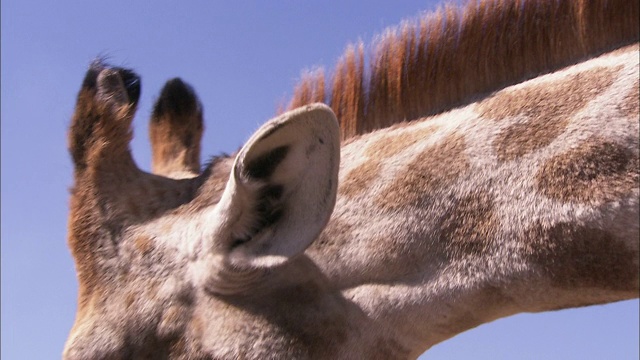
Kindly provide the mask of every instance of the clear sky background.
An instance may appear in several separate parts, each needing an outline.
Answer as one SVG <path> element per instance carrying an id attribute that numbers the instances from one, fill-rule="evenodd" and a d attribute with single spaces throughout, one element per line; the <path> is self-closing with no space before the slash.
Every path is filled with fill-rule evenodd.
<path id="1" fill-rule="evenodd" d="M 68 209 L 68 189 L 72 183 L 72 168 L 66 148 L 66 133 L 76 96 L 88 64 L 98 55 L 106 55 L 113 64 L 133 67 L 142 77 L 142 94 L 136 121 L 132 151 L 140 167 L 149 170 L 150 158 L 146 124 L 154 99 L 166 79 L 179 76 L 194 86 L 205 107 L 206 131 L 203 142 L 203 156 L 235 151 L 253 131 L 273 114 L 277 104 L 290 94 L 301 70 L 319 65 L 331 68 L 348 43 L 360 39 L 366 42 L 386 27 L 435 7 L 437 1 L 162 1 L 51 1 L 3 0 L 1 4 L 1 194 L 1 283 L 1 359 L 58 359 L 75 315 L 77 286 L 73 262 L 66 244 L 66 221 Z M 434 347 L 424 359 L 638 359 L 638 300 L 616 304 L 535 315 L 520 315 L 482 326 Z"/>

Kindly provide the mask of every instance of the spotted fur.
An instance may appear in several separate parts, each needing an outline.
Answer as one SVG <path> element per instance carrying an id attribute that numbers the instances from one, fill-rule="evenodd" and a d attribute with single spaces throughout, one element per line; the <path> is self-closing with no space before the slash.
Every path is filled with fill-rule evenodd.
<path id="1" fill-rule="evenodd" d="M 567 18 L 576 20 L 591 41 L 581 37 L 578 48 L 588 49 L 589 59 L 573 58 L 574 65 L 523 82 L 520 75 L 496 82 L 496 92 L 480 97 L 488 88 L 477 90 L 478 100 L 447 112 L 372 131 L 397 121 L 398 110 L 414 100 L 404 98 L 406 88 L 383 87 L 369 94 L 390 109 L 374 115 L 390 122 L 339 123 L 360 134 L 340 143 L 339 124 L 333 110 L 322 104 L 299 106 L 265 123 L 235 155 L 216 158 L 200 172 L 199 165 L 202 108 L 192 88 L 177 79 L 169 81 L 160 95 L 150 123 L 155 175 L 138 170 L 129 151 L 132 121 L 140 91 L 140 79 L 134 72 L 95 61 L 81 86 L 69 134 L 69 147 L 74 166 L 74 185 L 71 192 L 68 243 L 75 260 L 79 284 L 78 312 L 64 351 L 64 359 L 146 358 L 150 359 L 415 358 L 430 347 L 474 326 L 516 313 L 544 311 L 639 298 L 639 191 L 638 44 L 605 53 L 629 35 L 590 32 L 605 20 L 580 1 L 580 17 L 569 11 Z M 517 23 L 532 31 L 532 17 L 547 8 L 527 0 L 468 4 L 466 21 L 482 25 L 474 10 L 488 17 L 524 13 Z M 381 50 L 375 85 L 403 78 L 396 64 L 413 68 L 419 61 L 398 61 Z M 399 46 L 391 35 L 382 39 L 382 50 L 426 46 L 404 26 Z M 457 12 L 447 7 L 431 26 L 445 30 L 461 21 Z M 357 103 L 363 99 L 355 93 L 333 95 L 338 103 Z M 311 82 L 304 98 L 316 98 L 325 85 Z M 632 11 L 619 13 L 622 28 L 637 20 Z M 358 74 L 356 49 L 344 74 Z M 571 10 L 575 3 L 559 1 L 556 12 Z M 527 75 L 543 71 L 530 63 L 522 65 Z M 557 66 L 571 56 L 550 54 Z M 355 111 L 360 122 L 376 110 Z M 534 49 L 544 49 L 546 28 Z M 471 36 L 463 25 L 459 39 Z M 427 46 L 430 61 L 440 61 Z M 359 86 L 357 80 L 335 79 Z M 449 94 L 470 95 L 449 88 Z"/>

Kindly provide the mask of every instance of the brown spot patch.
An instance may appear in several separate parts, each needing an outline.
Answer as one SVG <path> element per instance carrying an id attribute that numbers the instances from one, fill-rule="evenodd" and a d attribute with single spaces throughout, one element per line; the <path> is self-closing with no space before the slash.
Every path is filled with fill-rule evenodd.
<path id="1" fill-rule="evenodd" d="M 496 234 L 496 227 L 499 225 L 494 212 L 494 205 L 493 200 L 490 194 L 485 192 L 477 192 L 458 200 L 451 210 L 449 210 L 442 220 L 440 226 L 441 230 L 440 237 L 440 242 L 448 244 L 449 248 L 447 254 L 454 258 L 465 257 L 471 255 L 479 256 L 486 252 L 491 244 L 492 234 Z"/>
<path id="2" fill-rule="evenodd" d="M 196 315 L 195 315 L 191 317 L 190 326 L 194 334 L 200 335 L 202 334 L 205 328 L 204 323 L 201 317 Z"/>
<path id="3" fill-rule="evenodd" d="M 164 311 L 161 321 L 161 325 L 169 325 L 175 323 L 179 320 L 184 317 L 184 310 L 181 306 L 173 305 L 168 308 L 168 309 Z"/>
<path id="4" fill-rule="evenodd" d="M 168 222 L 161 225 L 161 233 L 166 234 L 170 234 L 173 229 L 173 224 L 169 222 Z"/>
<path id="5" fill-rule="evenodd" d="M 235 298 L 226 300 L 232 305 L 266 320 L 270 324 L 273 349 L 277 349 L 279 339 L 284 340 L 287 353 L 289 358 L 332 359 L 338 356 L 337 352 L 347 340 L 349 335 L 354 329 L 351 329 L 344 312 L 346 306 L 353 306 L 335 293 L 328 294 L 325 284 L 312 280 L 304 283 L 292 283 L 286 286 L 278 287 L 272 287 L 270 291 L 254 297 Z M 311 267 L 294 267 L 289 270 L 319 271 L 310 261 Z"/>
<path id="6" fill-rule="evenodd" d="M 136 249 L 139 253 L 143 255 L 147 254 L 150 250 L 152 250 L 154 245 L 153 241 L 150 237 L 146 236 L 137 236 L 134 241 L 134 244 Z"/>
<path id="7" fill-rule="evenodd" d="M 410 350 L 404 347 L 397 341 L 393 339 L 387 339 L 381 338 L 376 341 L 372 344 L 371 351 L 365 358 L 376 360 L 407 359 L 410 353 Z"/>
<path id="8" fill-rule="evenodd" d="M 404 171 L 400 172 L 393 181 L 376 199 L 377 204 L 386 210 L 397 210 L 406 206 L 419 206 L 425 196 L 434 190 L 450 183 L 468 170 L 469 164 L 464 151 L 466 146 L 464 140 L 460 135 L 452 134 L 439 143 L 427 149 L 415 158 Z"/>
<path id="9" fill-rule="evenodd" d="M 612 69 L 601 67 L 585 71 L 571 76 L 559 82 L 550 82 L 531 86 L 513 91 L 503 91 L 479 104 L 479 113 L 483 116 L 498 120 L 519 115 L 527 116 L 529 120 L 525 123 L 518 123 L 508 128 L 498 135 L 493 144 L 498 156 L 501 161 L 513 160 L 548 145 L 564 131 L 572 116 L 583 108 L 590 101 L 607 89 L 613 82 L 616 74 L 622 67 Z"/>
<path id="10" fill-rule="evenodd" d="M 132 291 L 128 292 L 125 298 L 125 307 L 128 309 L 132 306 L 135 301 L 136 301 L 137 295 L 135 291 Z"/>
<path id="11" fill-rule="evenodd" d="M 438 324 L 436 331 L 446 336 L 447 338 L 451 336 L 451 334 L 458 334 L 464 331 L 471 329 L 479 325 L 484 322 L 478 318 L 473 312 L 469 311 L 463 311 L 460 313 L 456 313 L 446 318 L 446 322 L 442 324 Z M 486 307 L 492 303 L 485 303 L 485 307 L 484 305 L 481 310 L 486 311 Z"/>
<path id="12" fill-rule="evenodd" d="M 345 196 L 348 198 L 353 198 L 367 190 L 372 181 L 377 177 L 380 171 L 381 164 L 378 160 L 365 162 L 351 170 L 339 187 L 339 194 Z"/>
<path id="13" fill-rule="evenodd" d="M 384 161 L 396 155 L 407 148 L 427 138 L 438 129 L 434 126 L 414 131 L 406 132 L 400 135 L 387 135 L 372 144 L 366 149 L 365 154 L 369 159 L 364 163 L 351 170 L 339 187 L 339 191 L 341 195 L 352 198 L 363 193 L 369 187 L 371 183 L 378 175 Z"/>
<path id="14" fill-rule="evenodd" d="M 537 172 L 535 179 L 539 191 L 550 198 L 566 201 L 595 202 L 615 200 L 639 186 L 639 168 L 638 153 L 629 150 L 617 144 L 596 139 L 584 143 L 577 148 L 549 159 Z"/>
<path id="15" fill-rule="evenodd" d="M 453 335 L 457 334 L 475 327 L 486 322 L 487 319 L 500 317 L 506 310 L 514 305 L 513 299 L 507 295 L 498 287 L 486 284 L 481 287 L 471 290 L 465 290 L 471 292 L 467 295 L 472 302 L 465 302 L 463 308 L 453 305 L 451 313 L 442 318 L 443 322 L 434 324 L 434 330 L 448 338 Z M 483 319 L 478 318 L 476 311 L 469 311 L 468 308 L 475 309 L 482 309 Z"/>
<path id="16" fill-rule="evenodd" d="M 319 248 L 330 247 L 338 245 L 340 246 L 343 244 L 336 244 L 336 240 L 339 239 L 349 238 L 348 234 L 352 233 L 351 226 L 344 222 L 334 219 L 332 219 L 326 227 L 324 231 L 320 234 L 317 240 L 312 243 L 311 248 Z"/>
<path id="17" fill-rule="evenodd" d="M 151 281 L 146 284 L 147 294 L 148 298 L 152 299 L 156 299 L 157 297 L 160 285 L 157 281 Z"/>
<path id="18" fill-rule="evenodd" d="M 610 233 L 600 229 L 581 226 L 565 223 L 559 223 L 549 227 L 538 224 L 526 231 L 524 235 L 524 242 L 527 246 L 526 255 L 529 260 L 538 266 L 551 280 L 555 286 L 562 288 L 569 288 L 590 287 L 615 290 L 633 290 L 638 288 L 638 254 L 628 248 L 625 244 Z"/>
<path id="19" fill-rule="evenodd" d="M 373 158 L 385 159 L 396 155 L 402 151 L 418 142 L 427 138 L 437 131 L 437 126 L 432 126 L 426 128 L 405 132 L 399 135 L 388 135 L 383 137 L 368 147 L 365 154 L 370 157 Z"/>
<path id="20" fill-rule="evenodd" d="M 163 312 L 160 322 L 158 325 L 157 334 L 162 338 L 168 338 L 177 335 L 182 332 L 187 322 L 189 315 L 189 310 L 183 305 L 172 305 Z"/>
<path id="21" fill-rule="evenodd" d="M 177 358 L 178 355 L 183 355 L 183 358 L 189 358 L 183 354 L 187 353 L 188 349 L 187 343 L 184 337 L 180 337 L 175 340 L 170 342 L 169 346 L 169 350 L 172 357 L 173 358 Z"/>
<path id="22" fill-rule="evenodd" d="M 624 98 L 621 104 L 621 111 L 624 116 L 630 117 L 632 121 L 637 121 L 640 116 L 640 95 L 639 91 L 640 85 L 640 81 L 637 77 L 636 80 L 632 88 Z"/>

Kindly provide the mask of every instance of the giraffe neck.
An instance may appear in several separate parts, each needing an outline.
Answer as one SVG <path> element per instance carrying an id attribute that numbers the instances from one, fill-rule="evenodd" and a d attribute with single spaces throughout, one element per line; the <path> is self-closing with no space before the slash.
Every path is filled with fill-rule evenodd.
<path id="1" fill-rule="evenodd" d="M 307 252 L 332 282 L 370 316 L 383 320 L 383 325 L 396 329 L 408 347 L 423 351 L 432 345 L 485 322 L 516 313 L 542 311 L 622 300 L 638 297 L 638 65 L 638 44 L 503 90 L 482 101 L 426 120 L 414 122 L 357 138 L 343 146 L 339 196 L 330 224 Z"/>

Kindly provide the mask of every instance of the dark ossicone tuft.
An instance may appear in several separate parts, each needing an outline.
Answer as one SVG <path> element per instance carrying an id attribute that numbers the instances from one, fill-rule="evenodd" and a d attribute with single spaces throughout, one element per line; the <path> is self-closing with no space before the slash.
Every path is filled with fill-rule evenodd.
<path id="1" fill-rule="evenodd" d="M 90 65 L 88 70 L 85 75 L 82 86 L 82 89 L 95 89 L 97 82 L 97 78 L 100 72 L 105 68 L 104 63 L 99 59 L 95 59 Z"/>
<path id="2" fill-rule="evenodd" d="M 175 78 L 166 82 L 166 83 L 155 105 L 152 118 L 158 120 L 167 113 L 178 116 L 196 114 L 201 111 L 201 108 L 196 95 L 192 87 L 179 78 Z"/>
<path id="3" fill-rule="evenodd" d="M 141 84 L 140 77 L 130 69 L 117 68 L 126 90 L 130 103 L 137 106 L 141 92 Z"/>
<path id="4" fill-rule="evenodd" d="M 117 67 L 113 67 L 107 64 L 102 58 L 98 58 L 91 63 L 83 81 L 82 90 L 92 90 L 96 88 L 97 84 L 97 79 L 99 75 L 103 70 L 111 68 L 117 71 L 125 87 L 129 101 L 132 105 L 137 105 L 141 92 L 141 84 L 140 77 L 133 70 Z"/>

